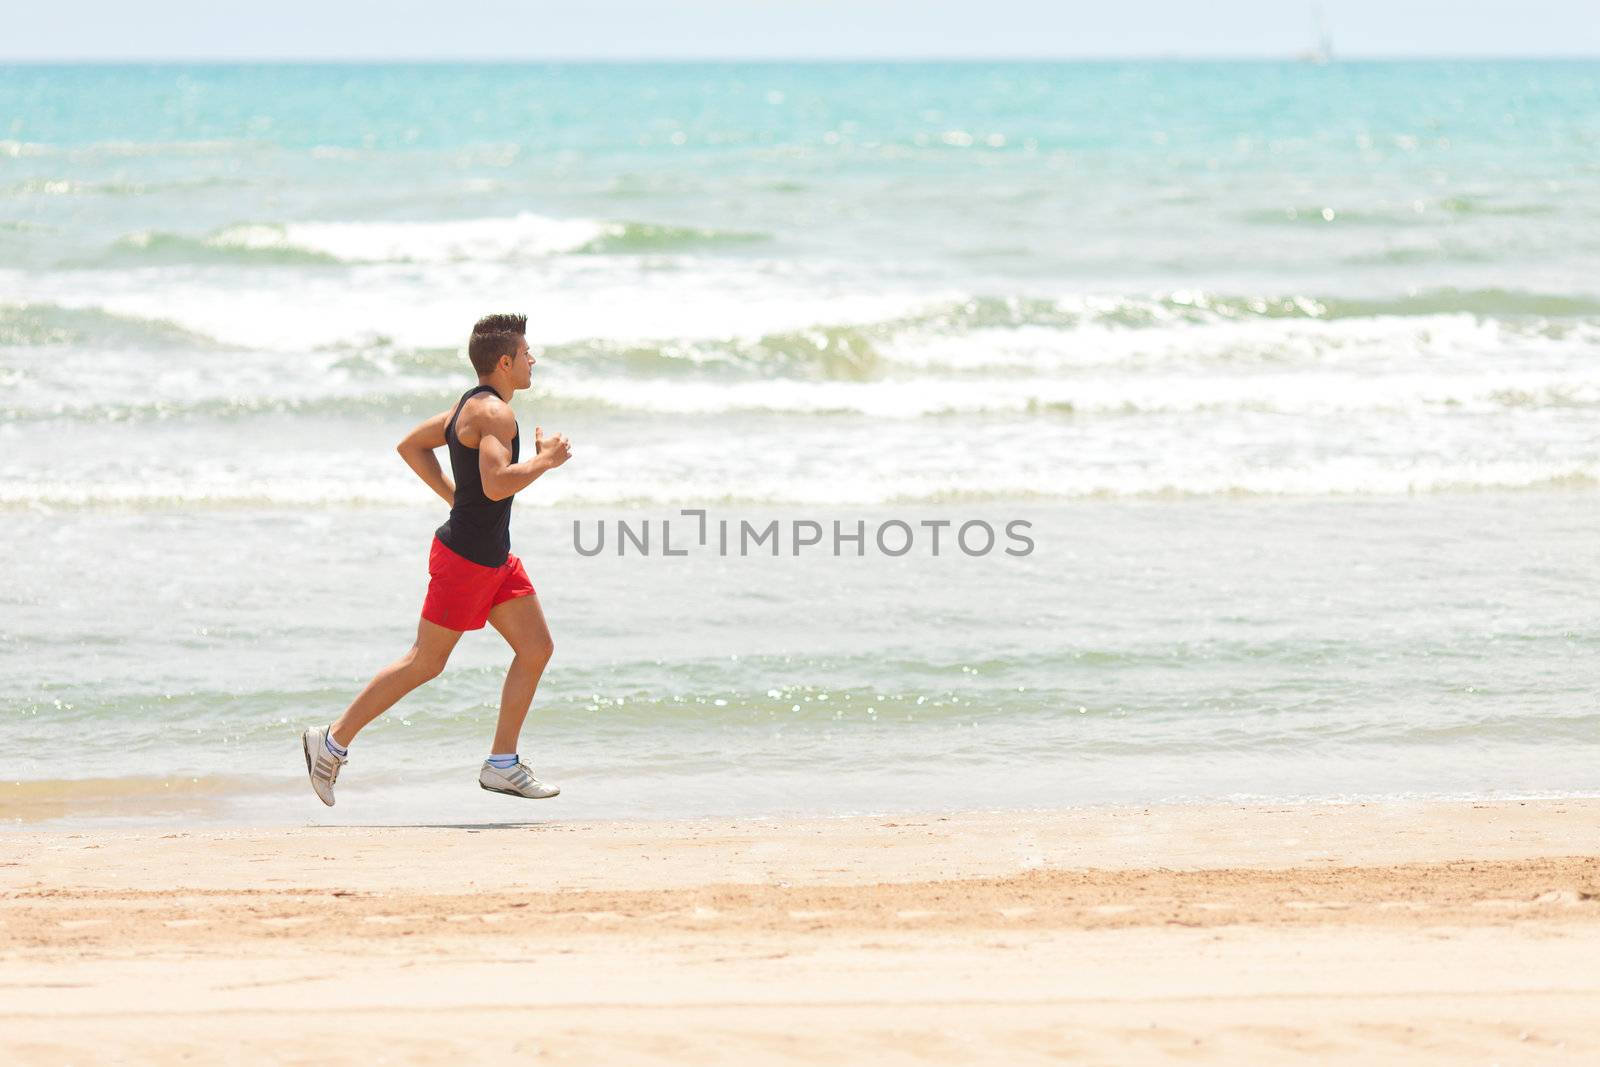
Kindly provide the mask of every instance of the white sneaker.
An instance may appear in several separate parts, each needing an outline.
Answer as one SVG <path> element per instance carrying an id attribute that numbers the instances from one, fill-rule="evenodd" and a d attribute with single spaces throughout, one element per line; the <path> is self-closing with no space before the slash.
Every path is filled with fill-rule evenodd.
<path id="1" fill-rule="evenodd" d="M 512 767 L 502 770 L 485 761 L 480 773 L 480 787 L 489 791 L 532 799 L 552 798 L 560 793 L 559 787 L 539 782 L 526 765 L 520 761 Z"/>
<path id="2" fill-rule="evenodd" d="M 328 727 L 311 727 L 303 733 L 302 740 L 308 774 L 314 791 L 324 804 L 331 807 L 335 802 L 333 789 L 341 767 L 348 762 L 348 758 L 336 756 L 328 748 L 326 742 Z"/>

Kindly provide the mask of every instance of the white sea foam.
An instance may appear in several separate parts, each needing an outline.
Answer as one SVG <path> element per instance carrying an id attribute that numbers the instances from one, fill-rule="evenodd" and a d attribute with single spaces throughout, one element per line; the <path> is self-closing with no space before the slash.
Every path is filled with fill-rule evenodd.
<path id="1" fill-rule="evenodd" d="M 295 222 L 286 224 L 244 224 L 228 227 L 205 239 L 214 247 L 259 250 L 293 249 L 323 254 L 348 263 L 400 262 L 433 263 L 516 260 L 575 250 L 607 234 L 607 223 L 582 218 L 562 219 L 523 213 L 510 218 L 490 218 L 444 221 Z"/>
<path id="2" fill-rule="evenodd" d="M 894 285 L 867 285 L 859 275 L 819 263 L 802 267 L 781 262 L 714 263 L 684 272 L 640 272 L 636 266 L 604 257 L 577 257 L 520 263 L 372 264 L 336 276 L 266 269 L 198 270 L 193 268 L 147 267 L 107 274 L 99 271 L 26 272 L 0 270 L 0 289 L 13 301 L 99 309 L 123 316 L 162 320 L 228 344 L 293 352 L 383 337 L 407 347 L 463 346 L 472 321 L 493 310 L 527 311 L 531 344 L 552 344 L 601 337 L 616 341 L 646 341 L 659 338 L 757 337 L 774 331 L 797 330 L 819 322 L 871 322 L 891 319 L 960 294 Z"/>
<path id="3" fill-rule="evenodd" d="M 546 479 L 522 507 L 581 508 L 647 505 L 670 508 L 697 503 L 830 507 L 974 501 L 1019 501 L 1239 496 L 1302 497 L 1407 495 L 1519 489 L 1593 489 L 1600 484 L 1600 462 L 1570 463 L 1447 461 L 1388 464 L 1377 458 L 1350 457 L 1272 468 L 1220 461 L 1214 456 L 1163 468 L 1125 466 L 1039 469 L 1035 464 L 909 472 L 878 464 L 847 473 L 746 469 L 730 479 L 721 468 L 688 472 L 671 465 L 645 470 L 602 462 L 588 462 L 581 479 Z M 405 506 L 438 510 L 440 502 L 414 481 L 391 470 L 356 479 L 311 472 L 262 474 L 243 468 L 208 472 L 161 471 L 112 479 L 36 479 L 0 473 L 0 505 L 8 508 L 149 507 L 307 507 L 345 509 L 378 506 Z"/>
<path id="4" fill-rule="evenodd" d="M 575 373 L 542 377 L 535 400 L 662 414 L 704 414 L 766 412 L 803 414 L 850 413 L 881 419 L 903 419 L 950 414 L 1144 415 L 1214 413 L 1224 422 L 1231 413 L 1251 412 L 1290 416 L 1357 414 L 1404 416 L 1450 411 L 1460 414 L 1497 412 L 1510 408 L 1600 407 L 1600 370 L 1569 369 L 1564 371 L 1402 372 L 1380 375 L 1333 371 L 1270 375 L 1173 373 L 984 379 L 909 377 L 870 382 L 771 380 L 745 381 L 645 380 Z"/>
<path id="5" fill-rule="evenodd" d="M 1410 361 L 1434 363 L 1490 358 L 1499 363 L 1508 353 L 1519 359 L 1531 353 L 1579 362 L 1578 355 L 1600 343 L 1600 321 L 1577 322 L 1558 334 L 1540 334 L 1541 325 L 1484 318 L 1463 312 L 1411 316 L 1389 315 L 1334 319 L 1215 318 L 1196 322 L 1161 322 L 1137 327 L 1093 321 L 952 332 L 911 328 L 880 342 L 874 350 L 880 359 L 910 368 L 961 373 L 1044 373 L 1066 371 L 1212 368 L 1269 371 L 1307 367 L 1323 369 L 1370 368 L 1380 372 Z"/>

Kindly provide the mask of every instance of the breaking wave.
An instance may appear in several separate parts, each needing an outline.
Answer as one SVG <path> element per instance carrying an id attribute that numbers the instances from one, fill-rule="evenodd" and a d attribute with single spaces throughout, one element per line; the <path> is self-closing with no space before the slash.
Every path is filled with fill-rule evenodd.
<path id="1" fill-rule="evenodd" d="M 513 217 L 431 222 L 339 222 L 239 223 L 202 235 L 142 230 L 119 238 L 106 252 L 107 262 L 277 264 L 302 266 L 321 264 L 511 262 L 560 254 L 602 255 L 662 253 L 753 244 L 769 239 L 763 234 L 638 222 L 556 218 L 524 213 Z"/>
<path id="2" fill-rule="evenodd" d="M 1424 467 L 1386 468 L 1374 463 L 1330 462 L 1302 469 L 1266 470 L 1248 468 L 1190 473 L 1132 469 L 1083 471 L 1044 485 L 1022 478 L 975 474 L 942 479 L 909 478 L 894 486 L 858 476 L 817 479 L 752 478 L 735 484 L 717 478 L 645 479 L 616 470 L 593 472 L 587 481 L 554 484 L 540 496 L 539 508 L 677 507 L 701 504 L 844 506 L 1035 503 L 1081 500 L 1171 500 L 1228 497 L 1245 498 L 1383 497 L 1490 492 L 1551 491 L 1591 492 L 1600 487 L 1600 465 L 1520 462 L 1433 464 Z M 201 478 L 190 473 L 123 481 L 76 482 L 0 479 L 0 508 L 42 510 L 88 508 L 164 509 L 349 508 L 408 507 L 437 508 L 438 501 L 412 480 L 315 477 Z"/>
<path id="3" fill-rule="evenodd" d="M 21 347 L 94 344 L 113 347 L 206 349 L 219 347 L 215 340 L 170 321 L 117 314 L 100 308 L 76 308 L 47 304 L 0 305 L 0 345 Z"/>

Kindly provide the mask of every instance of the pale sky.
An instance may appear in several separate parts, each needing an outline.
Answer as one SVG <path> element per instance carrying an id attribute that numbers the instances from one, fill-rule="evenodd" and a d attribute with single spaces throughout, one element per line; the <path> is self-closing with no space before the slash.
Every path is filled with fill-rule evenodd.
<path id="1" fill-rule="evenodd" d="M 1317 5 L 1289 0 L 1133 0 L 1082 4 L 1036 0 L 526 0 L 277 0 L 243 5 L 202 0 L 76 0 L 64 4 L 18 3 L 5 15 L 0 60 L 295 59 L 609 59 L 1261 57 L 1282 58 L 1308 48 L 1314 40 L 1313 9 L 1319 6 L 1337 57 L 1499 56 L 1600 56 L 1600 0 L 1327 0 Z"/>

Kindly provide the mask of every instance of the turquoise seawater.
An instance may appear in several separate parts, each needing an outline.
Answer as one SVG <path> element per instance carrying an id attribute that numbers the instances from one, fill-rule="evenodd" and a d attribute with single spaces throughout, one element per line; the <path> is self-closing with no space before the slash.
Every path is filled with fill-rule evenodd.
<path id="1" fill-rule="evenodd" d="M 1175 799 L 1594 792 L 1600 759 L 1600 619 L 1590 595 L 1600 578 L 1600 62 L 1296 63 L 0 66 L 0 519 L 0 817 L 417 818 L 506 814 L 472 785 L 506 657 L 490 631 L 467 639 L 450 671 L 363 735 L 336 816 L 321 811 L 298 780 L 297 724 L 327 720 L 411 638 L 439 504 L 392 453 L 398 437 L 470 384 L 462 341 L 479 314 L 525 310 L 538 365 L 518 417 L 573 437 L 577 458 L 520 496 L 512 530 L 555 630 L 557 651 L 524 750 L 568 791 L 544 815 L 609 816 L 1027 806 Z M 744 556 L 580 556 L 571 524 L 669 518 L 684 506 L 736 520 L 1034 522 L 1032 555 Z M 145 780 L 183 794 L 151 807 Z"/>

